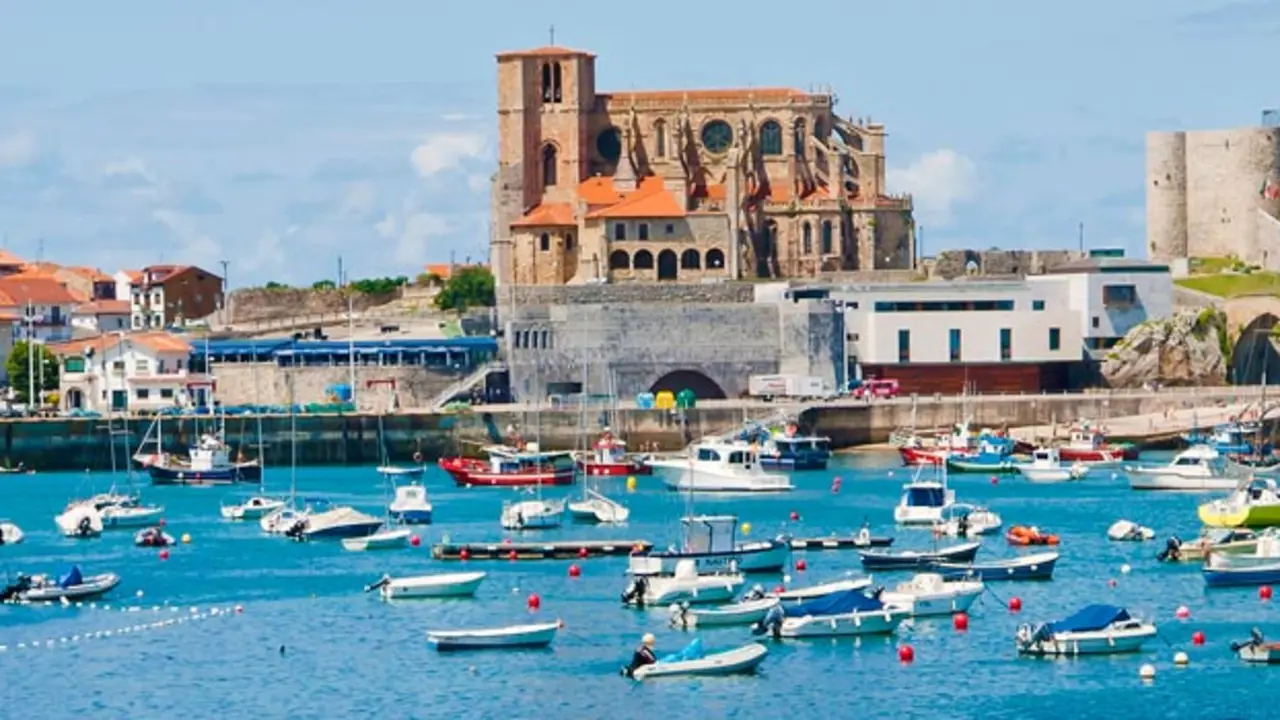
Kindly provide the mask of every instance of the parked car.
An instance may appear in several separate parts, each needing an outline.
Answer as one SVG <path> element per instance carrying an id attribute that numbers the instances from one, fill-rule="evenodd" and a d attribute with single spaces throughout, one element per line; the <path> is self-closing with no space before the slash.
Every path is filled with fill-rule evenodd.
<path id="1" fill-rule="evenodd" d="M 900 392 L 899 382 L 895 379 L 866 379 L 853 390 L 853 396 L 858 399 L 879 398 L 896 398 Z"/>

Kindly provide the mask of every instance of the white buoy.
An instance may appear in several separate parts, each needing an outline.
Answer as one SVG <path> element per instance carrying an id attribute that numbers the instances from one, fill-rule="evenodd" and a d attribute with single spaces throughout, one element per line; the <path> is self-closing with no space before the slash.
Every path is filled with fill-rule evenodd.
<path id="1" fill-rule="evenodd" d="M 1131 566 L 1127 563 L 1120 566 L 1120 572 L 1126 575 L 1131 572 Z"/>
<path id="2" fill-rule="evenodd" d="M 1176 666 L 1185 666 L 1189 664 L 1189 657 L 1185 651 L 1178 651 L 1174 656 L 1173 661 Z"/>
<path id="3" fill-rule="evenodd" d="M 145 595 L 144 594 L 143 590 L 140 589 L 136 591 L 135 595 L 137 598 L 141 598 Z"/>
<path id="4" fill-rule="evenodd" d="M 786 584 L 790 584 L 793 578 L 789 575 L 784 575 L 783 578 L 783 583 Z"/>
<path id="5" fill-rule="evenodd" d="M 1140 669 L 1139 674 L 1141 679 L 1145 681 L 1149 681 L 1155 678 L 1156 671 L 1154 665 L 1150 664 L 1143 664 Z"/>

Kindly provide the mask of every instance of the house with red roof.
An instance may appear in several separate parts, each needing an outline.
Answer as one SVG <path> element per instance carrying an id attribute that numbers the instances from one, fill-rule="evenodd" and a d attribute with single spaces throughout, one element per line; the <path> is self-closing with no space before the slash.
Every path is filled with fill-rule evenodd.
<path id="1" fill-rule="evenodd" d="M 188 364 L 192 348 L 186 340 L 162 330 L 130 333 L 118 332 L 50 345 L 50 349 L 58 358 L 60 366 L 60 402 L 63 410 L 91 410 L 103 413 L 115 411 L 155 411 L 176 406 L 190 406 L 211 384 L 212 378 L 203 372 L 192 372 Z"/>

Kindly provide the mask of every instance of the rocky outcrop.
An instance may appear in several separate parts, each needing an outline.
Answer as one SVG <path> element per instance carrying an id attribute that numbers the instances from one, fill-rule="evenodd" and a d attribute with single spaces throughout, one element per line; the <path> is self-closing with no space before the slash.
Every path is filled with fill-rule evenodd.
<path id="1" fill-rule="evenodd" d="M 1171 386 L 1204 386 L 1225 384 L 1230 363 L 1231 343 L 1225 315 L 1214 307 L 1195 311 L 1184 311 L 1167 320 L 1151 321 L 1134 328 L 1109 351 L 1101 367 L 1102 376 L 1109 386 L 1119 388 L 1141 387 L 1148 382 Z"/>

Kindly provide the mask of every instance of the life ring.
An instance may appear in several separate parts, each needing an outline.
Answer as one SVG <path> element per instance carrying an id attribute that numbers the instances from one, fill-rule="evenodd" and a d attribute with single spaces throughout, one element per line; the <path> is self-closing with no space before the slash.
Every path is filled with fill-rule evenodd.
<path id="1" fill-rule="evenodd" d="M 421 452 L 416 451 L 413 456 L 413 460 L 417 463 L 421 463 L 423 459 Z"/>

